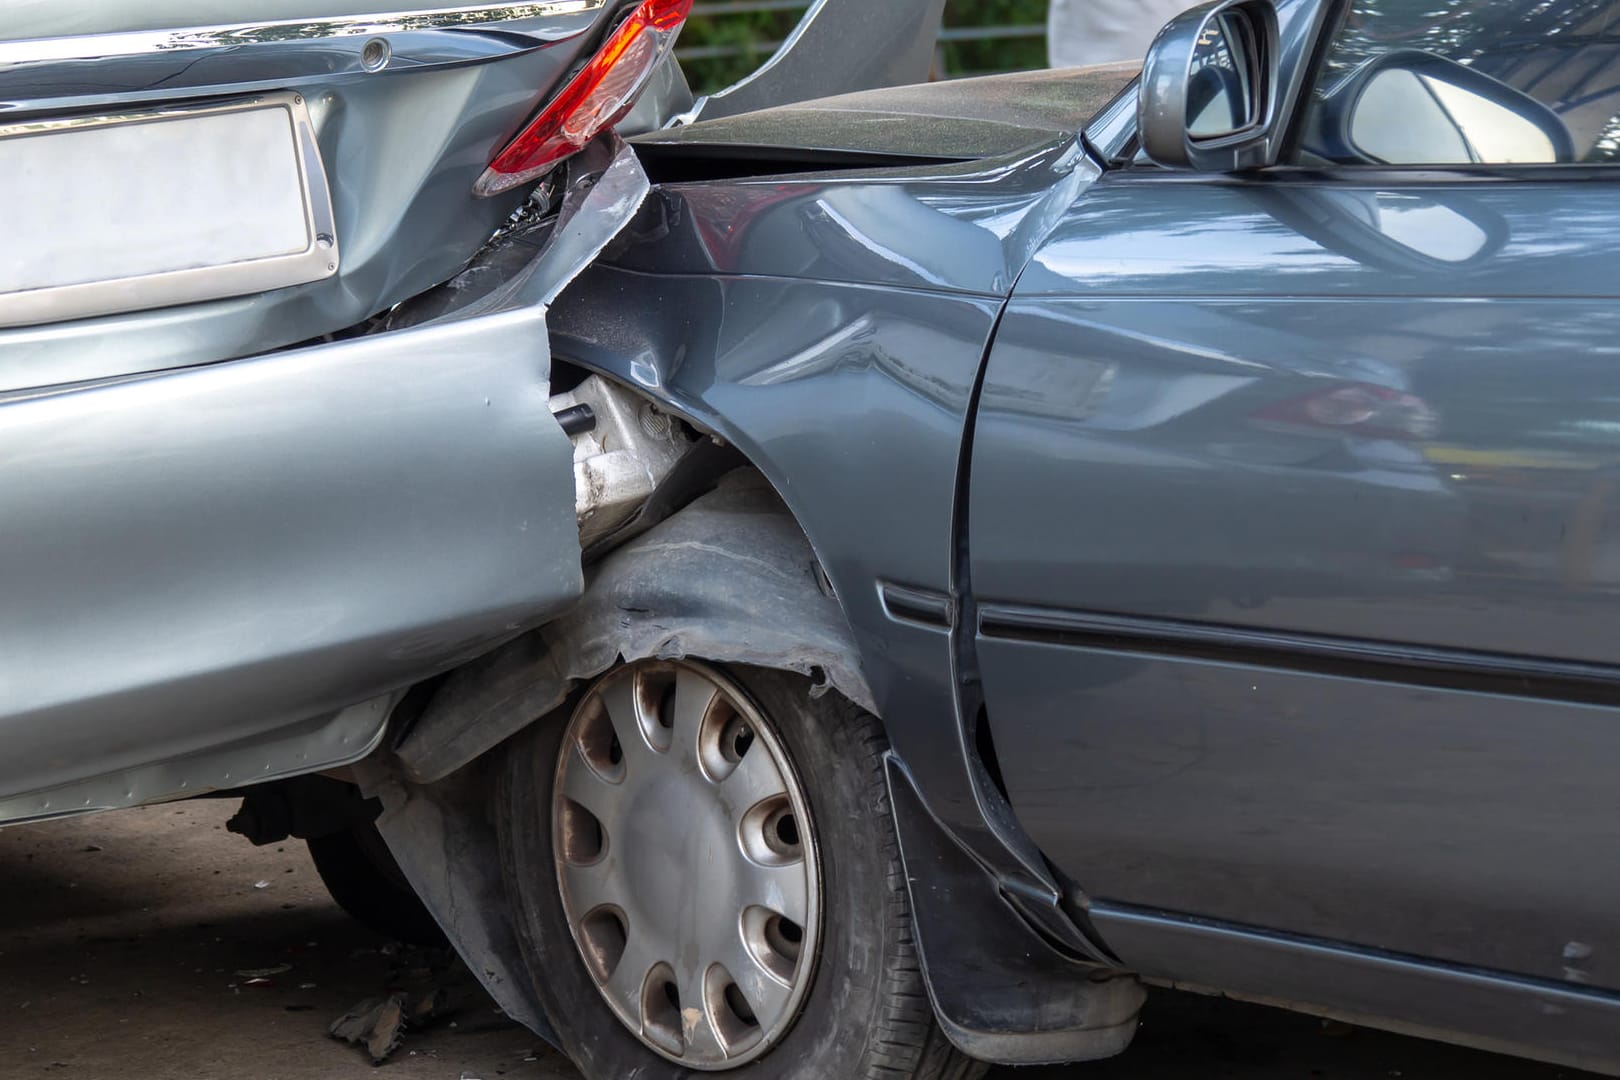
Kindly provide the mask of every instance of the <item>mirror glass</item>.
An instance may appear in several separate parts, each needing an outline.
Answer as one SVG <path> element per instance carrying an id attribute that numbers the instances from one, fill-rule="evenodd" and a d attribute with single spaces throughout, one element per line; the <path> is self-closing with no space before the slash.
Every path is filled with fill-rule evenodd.
<path id="1" fill-rule="evenodd" d="M 1232 135 L 1253 125 L 1258 117 L 1258 99 L 1253 70 L 1255 31 L 1249 16 L 1241 10 L 1229 10 L 1212 16 L 1201 31 L 1190 67 L 1187 100 L 1187 131 L 1194 139 L 1212 139 Z"/>
<path id="2" fill-rule="evenodd" d="M 1392 66 L 1374 73 L 1356 102 L 1348 131 L 1356 150 L 1374 160 L 1394 164 L 1556 164 L 1560 155 L 1552 137 L 1534 120 L 1513 109 L 1510 104 L 1432 74 Z"/>

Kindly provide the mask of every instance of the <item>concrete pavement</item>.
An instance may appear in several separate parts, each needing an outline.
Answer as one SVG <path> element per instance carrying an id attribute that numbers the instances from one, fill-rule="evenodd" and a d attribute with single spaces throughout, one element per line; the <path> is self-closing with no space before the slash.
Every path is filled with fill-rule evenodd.
<path id="1" fill-rule="evenodd" d="M 331 904 L 300 842 L 255 849 L 222 828 L 235 802 L 205 800 L 0 831 L 0 1078 L 65 1077 L 87 1080 L 463 1080 L 572 1080 L 576 1075 L 560 1056 L 496 1014 L 475 986 L 457 986 L 453 1016 L 429 1031 L 413 1034 L 379 1074 L 358 1050 L 327 1038 L 327 1025 L 349 1007 L 399 980 L 399 958 Z M 1135 1048 L 1121 1059 L 1064 1069 L 1000 1071 L 997 1080 L 1545 1080 L 1581 1074 L 1368 1031 L 1326 1027 L 1314 1019 L 1236 1003 L 1165 993 L 1152 1000 Z"/>

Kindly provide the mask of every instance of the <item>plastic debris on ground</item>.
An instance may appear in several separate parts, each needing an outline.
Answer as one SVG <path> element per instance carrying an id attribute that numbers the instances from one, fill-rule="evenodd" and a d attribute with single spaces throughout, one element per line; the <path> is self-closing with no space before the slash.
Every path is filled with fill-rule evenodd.
<path id="1" fill-rule="evenodd" d="M 358 1003 L 329 1025 L 329 1035 L 363 1048 L 374 1065 L 383 1063 L 402 1046 L 408 1033 L 448 1021 L 463 1009 L 488 998 L 452 950 L 397 946 L 383 950 L 393 962 L 382 992 Z"/>

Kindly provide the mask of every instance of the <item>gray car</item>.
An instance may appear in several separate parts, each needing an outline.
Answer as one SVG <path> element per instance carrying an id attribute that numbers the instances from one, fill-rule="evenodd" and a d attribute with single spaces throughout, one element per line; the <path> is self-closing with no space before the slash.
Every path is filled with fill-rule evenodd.
<path id="1" fill-rule="evenodd" d="M 1615 784 L 1620 441 L 1613 378 L 1620 77 L 1611 0 L 1216 0 L 1171 22 L 1138 64 L 920 86 L 938 2 L 852 6 L 829 0 L 752 80 L 706 101 L 685 99 L 666 65 L 632 118 L 485 202 L 487 170 L 521 139 L 639 13 L 663 34 L 658 6 L 545 5 L 521 34 L 421 24 L 330 35 L 347 61 L 232 31 L 142 84 L 161 101 L 220 46 L 302 66 L 245 89 L 315 134 L 322 168 L 293 152 L 304 210 L 333 201 L 332 268 L 301 262 L 311 280 L 182 304 L 49 320 L 0 290 L 0 370 L 15 382 L 0 401 L 0 562 L 9 572 L 0 623 L 0 814 L 13 822 L 225 790 L 245 797 L 236 826 L 256 840 L 346 838 L 352 907 L 451 940 L 507 1012 L 565 1049 L 588 1077 L 973 1077 L 985 1064 L 1086 1060 L 1126 1050 L 1148 985 L 1183 986 L 1620 1075 L 1620 785 Z M 34 88 L 27 122 L 110 108 L 78 56 L 0 70 Z M 413 84 L 418 66 L 466 81 L 557 58 L 543 90 L 480 94 L 482 122 Z M 405 111 L 345 122 L 375 86 Z"/>

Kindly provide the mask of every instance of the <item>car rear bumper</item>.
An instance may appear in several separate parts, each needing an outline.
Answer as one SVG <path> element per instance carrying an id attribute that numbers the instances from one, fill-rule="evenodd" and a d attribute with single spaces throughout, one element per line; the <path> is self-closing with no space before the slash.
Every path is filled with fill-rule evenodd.
<path id="1" fill-rule="evenodd" d="M 566 604 L 581 588 L 569 441 L 550 418 L 545 312 L 538 307 L 125 382 L 13 400 L 0 407 L 0 561 L 6 580 L 0 618 L 1 795 L 55 787 L 83 778 L 235 744 L 258 745 L 266 733 L 338 710 L 476 655 Z M 272 760 L 262 747 L 231 774 L 190 776 L 191 786 L 227 786 L 269 771 L 303 771 L 320 761 Z"/>
<path id="2" fill-rule="evenodd" d="M 647 192 L 645 175 L 623 146 L 602 143 L 573 165 L 561 217 L 533 258 L 485 289 L 448 287 L 423 325 L 248 359 L 0 398 L 0 747 L 0 822 L 128 805 L 313 771 L 355 760 L 377 744 L 394 692 L 477 656 L 567 607 L 583 588 L 571 443 L 551 414 L 546 306 L 631 218 Z"/>

